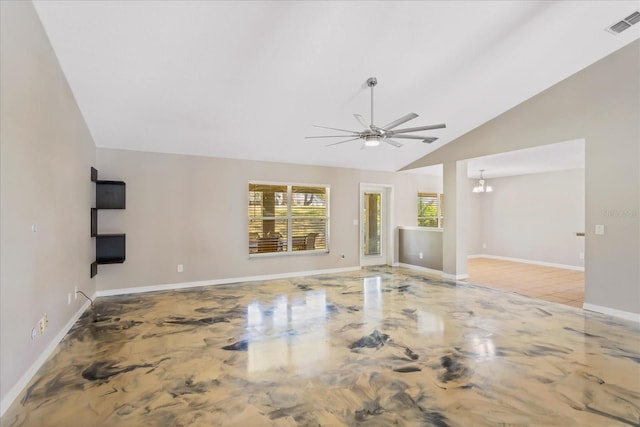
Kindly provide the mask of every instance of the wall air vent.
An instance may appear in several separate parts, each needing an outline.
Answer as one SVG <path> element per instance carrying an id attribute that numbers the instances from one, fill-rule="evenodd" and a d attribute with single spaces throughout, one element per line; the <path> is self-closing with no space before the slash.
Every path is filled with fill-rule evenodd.
<path id="1" fill-rule="evenodd" d="M 630 15 L 623 19 L 606 28 L 605 30 L 613 34 L 618 34 L 627 29 L 636 23 L 640 22 L 640 11 L 635 11 Z"/>

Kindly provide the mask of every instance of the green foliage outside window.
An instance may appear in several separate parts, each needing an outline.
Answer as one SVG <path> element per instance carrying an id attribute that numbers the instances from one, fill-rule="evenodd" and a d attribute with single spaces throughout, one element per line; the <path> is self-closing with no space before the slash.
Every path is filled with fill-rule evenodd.
<path id="1" fill-rule="evenodd" d="M 442 210 L 441 208 L 442 196 L 435 193 L 426 193 L 418 192 L 418 225 L 425 227 L 442 228 Z"/>

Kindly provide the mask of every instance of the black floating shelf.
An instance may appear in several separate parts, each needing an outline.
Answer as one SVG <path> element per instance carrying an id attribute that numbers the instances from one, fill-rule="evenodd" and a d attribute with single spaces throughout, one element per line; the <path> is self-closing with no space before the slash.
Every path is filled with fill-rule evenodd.
<path id="1" fill-rule="evenodd" d="M 126 238 L 125 234 L 98 234 L 96 237 L 96 262 L 99 264 L 106 264 L 123 263 L 125 259 Z"/>
<path id="2" fill-rule="evenodd" d="M 96 183 L 96 209 L 126 209 L 126 186 L 124 182 L 120 181 L 108 181 L 98 180 Z"/>
<path id="3" fill-rule="evenodd" d="M 97 209 L 95 208 L 91 208 L 91 232 L 90 236 L 93 237 L 97 236 Z"/>

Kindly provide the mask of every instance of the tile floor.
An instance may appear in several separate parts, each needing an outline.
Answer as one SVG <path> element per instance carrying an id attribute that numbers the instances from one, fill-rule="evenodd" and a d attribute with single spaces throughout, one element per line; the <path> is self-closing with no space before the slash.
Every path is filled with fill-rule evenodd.
<path id="1" fill-rule="evenodd" d="M 432 279 L 411 270 L 383 267 L 345 273 L 99 298 L 74 326 L 0 421 L 0 426 L 54 426 L 59 427 L 126 426 L 374 426 L 473 427 L 507 426 L 570 427 L 624 427 L 640 425 L 640 326 L 635 323 L 490 288 Z"/>
<path id="2" fill-rule="evenodd" d="M 513 292 L 528 296 L 575 307 L 582 308 L 584 301 L 584 272 L 558 268 L 500 260 L 484 258 L 470 258 L 468 262 L 468 276 L 467 282 L 491 287 L 497 289 Z"/>

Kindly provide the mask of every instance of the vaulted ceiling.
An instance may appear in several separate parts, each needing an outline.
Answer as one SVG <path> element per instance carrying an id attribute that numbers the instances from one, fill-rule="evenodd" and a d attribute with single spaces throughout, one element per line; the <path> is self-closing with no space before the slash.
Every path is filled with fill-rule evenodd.
<path id="1" fill-rule="evenodd" d="M 447 143 L 640 37 L 640 25 L 635 25 L 617 36 L 604 29 L 638 9 L 638 1 L 400 1 L 350 2 L 236 1 L 46 1 L 33 2 L 97 146 L 136 150 L 395 171 Z M 333 140 L 307 139 L 303 137 L 327 134 L 313 124 L 345 129 L 361 130 L 352 114 L 358 113 L 370 120 L 370 92 L 365 80 L 373 75 L 379 80 L 375 90 L 375 122 L 380 126 L 412 111 L 420 115 L 403 127 L 446 123 L 448 128 L 420 133 L 440 138 L 433 145 L 406 139 L 402 148 L 384 145 L 363 149 L 360 140 L 325 148 Z"/>

